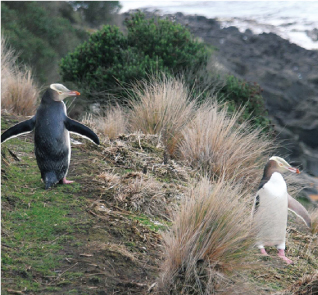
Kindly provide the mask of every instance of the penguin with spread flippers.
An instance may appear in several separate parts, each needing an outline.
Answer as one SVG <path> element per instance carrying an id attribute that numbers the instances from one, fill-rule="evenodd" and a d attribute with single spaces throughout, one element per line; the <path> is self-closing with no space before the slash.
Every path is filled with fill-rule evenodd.
<path id="1" fill-rule="evenodd" d="M 298 169 L 291 167 L 284 159 L 274 156 L 270 158 L 265 167 L 263 177 L 260 184 L 259 189 L 255 197 L 253 209 L 253 222 L 256 233 L 256 244 L 263 255 L 267 255 L 264 246 L 276 246 L 278 250 L 278 256 L 289 264 L 293 262 L 285 256 L 285 242 L 287 223 L 288 209 L 292 211 L 302 218 L 308 227 L 311 227 L 311 219 L 306 209 L 297 201 L 288 194 L 286 182 L 281 174 L 288 171 L 295 173 L 300 173 Z"/>
<path id="2" fill-rule="evenodd" d="M 69 168 L 71 154 L 70 137 L 69 133 L 72 132 L 92 140 L 95 144 L 99 144 L 99 138 L 91 129 L 80 123 L 69 118 L 66 112 L 66 107 L 63 101 L 66 97 L 77 96 L 81 94 L 76 91 L 71 91 L 61 84 L 51 84 L 42 97 L 41 103 L 35 115 L 30 119 L 22 122 L 6 130 L 1 136 L 1 143 L 13 137 L 30 132 L 34 129 L 34 134 L 35 152 L 37 163 L 41 173 L 41 177 L 45 184 L 45 189 L 49 188 L 53 185 L 59 182 L 65 184 L 74 182 L 66 180 L 66 176 Z"/>

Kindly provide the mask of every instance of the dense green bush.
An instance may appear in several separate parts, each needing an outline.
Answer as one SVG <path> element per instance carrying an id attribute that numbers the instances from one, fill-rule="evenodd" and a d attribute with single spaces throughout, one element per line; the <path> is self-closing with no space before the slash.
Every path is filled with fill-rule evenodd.
<path id="1" fill-rule="evenodd" d="M 136 13 L 133 17 L 125 22 L 128 30 L 128 36 L 127 38 L 129 46 L 138 48 L 145 56 L 149 56 L 151 59 L 158 60 L 164 66 L 165 70 L 175 73 L 182 71 L 190 67 L 195 67 L 206 63 L 206 59 L 207 55 L 205 45 L 194 40 L 190 32 L 180 24 L 174 23 L 168 20 L 154 19 L 154 18 L 146 20 L 142 13 Z"/>
<path id="2" fill-rule="evenodd" d="M 139 53 L 137 48 L 128 46 L 126 37 L 119 30 L 116 26 L 110 26 L 108 25 L 91 36 L 89 40 L 77 48 L 74 52 L 69 54 L 62 60 L 61 65 L 62 76 L 64 81 L 71 81 L 90 91 L 96 90 L 101 91 L 115 88 L 117 81 L 124 82 L 130 81 L 135 78 L 144 76 L 146 66 L 151 67 L 155 62 Z"/>
<path id="3" fill-rule="evenodd" d="M 64 81 L 70 81 L 75 83 L 86 89 L 87 94 L 90 99 L 96 100 L 98 97 L 89 94 L 93 93 L 107 91 L 115 91 L 121 85 L 146 78 L 152 73 L 157 72 L 163 72 L 166 74 L 175 74 L 186 69 L 187 67 L 198 66 L 206 62 L 206 54 L 204 44 L 195 41 L 188 30 L 180 25 L 167 20 L 154 19 L 146 19 L 143 13 L 136 13 L 130 19 L 125 21 L 128 32 L 127 36 L 120 32 L 118 28 L 114 26 L 105 26 L 100 30 L 91 36 L 89 40 L 75 49 L 73 53 L 68 54 L 60 63 L 61 73 Z M 121 90 L 119 93 L 124 96 L 125 92 Z"/>

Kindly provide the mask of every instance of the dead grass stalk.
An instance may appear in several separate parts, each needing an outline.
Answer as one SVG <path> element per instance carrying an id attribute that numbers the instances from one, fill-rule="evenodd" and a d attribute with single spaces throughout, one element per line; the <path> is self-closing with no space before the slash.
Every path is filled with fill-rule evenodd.
<path id="1" fill-rule="evenodd" d="M 3 35 L 1 38 L 1 108 L 18 115 L 33 115 L 36 109 L 37 100 L 39 96 L 40 91 L 33 78 L 31 70 L 25 67 L 19 67 L 16 62 L 17 56 L 13 49 L 9 47 Z"/>
<path id="2" fill-rule="evenodd" d="M 311 212 L 310 213 L 311 220 L 312 224 L 312 228 L 311 229 L 312 234 L 314 234 L 318 235 L 318 210 L 317 208 Z"/>

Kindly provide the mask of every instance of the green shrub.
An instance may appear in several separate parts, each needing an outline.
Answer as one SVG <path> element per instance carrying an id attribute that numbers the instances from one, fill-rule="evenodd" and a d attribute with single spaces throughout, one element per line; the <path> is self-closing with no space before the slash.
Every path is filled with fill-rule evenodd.
<path id="1" fill-rule="evenodd" d="M 127 37 L 129 46 L 136 47 L 141 51 L 152 59 L 161 61 L 160 62 L 167 71 L 175 73 L 180 72 L 190 67 L 194 67 L 206 63 L 206 52 L 205 45 L 194 40 L 190 32 L 180 24 L 174 23 L 168 20 L 154 19 L 154 18 L 146 20 L 144 14 L 140 13 L 135 13 L 130 20 L 125 21 L 128 31 L 128 37 Z"/>
<path id="2" fill-rule="evenodd" d="M 270 131 L 270 121 L 268 118 L 268 114 L 265 105 L 264 99 L 261 94 L 262 90 L 259 84 L 255 83 L 250 83 L 239 79 L 232 75 L 228 75 L 226 79 L 225 85 L 221 88 L 218 94 L 219 98 L 229 102 L 229 110 L 232 112 L 243 106 L 244 106 L 245 110 L 242 114 L 242 120 L 250 119 L 254 126 L 263 128 L 267 131 Z"/>
<path id="3" fill-rule="evenodd" d="M 145 70 L 146 62 L 150 63 L 148 58 L 143 59 L 136 48 L 132 47 L 128 47 L 127 39 L 119 30 L 116 26 L 111 26 L 107 25 L 90 37 L 88 41 L 77 47 L 75 51 L 67 55 L 61 62 L 61 70 L 64 81 L 71 81 L 82 86 L 81 87 L 88 88 L 88 91 L 97 90 L 99 91 L 112 89 L 117 86 L 117 81 L 125 82 L 137 77 L 143 76 Z"/>
<path id="4" fill-rule="evenodd" d="M 125 92 L 119 87 L 134 81 L 147 78 L 149 74 L 156 72 L 163 72 L 168 75 L 175 74 L 185 69 L 190 66 L 203 64 L 206 60 L 206 54 L 204 45 L 193 40 L 190 33 L 186 28 L 167 20 L 146 19 L 142 13 L 136 13 L 132 18 L 126 21 L 128 35 L 124 36 L 116 26 L 105 26 L 99 31 L 92 35 L 88 41 L 76 48 L 74 52 L 69 54 L 62 60 L 60 65 L 62 77 L 64 81 L 71 81 L 85 89 L 89 99 L 100 99 L 91 93 L 110 91 L 119 91 L 120 96 L 125 96 Z"/>

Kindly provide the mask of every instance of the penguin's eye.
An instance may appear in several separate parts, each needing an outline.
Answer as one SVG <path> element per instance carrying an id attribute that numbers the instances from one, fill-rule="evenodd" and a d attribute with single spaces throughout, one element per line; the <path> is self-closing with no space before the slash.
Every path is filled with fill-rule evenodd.
<path id="1" fill-rule="evenodd" d="M 63 93 L 60 91 L 58 91 L 58 94 L 61 95 Z"/>

